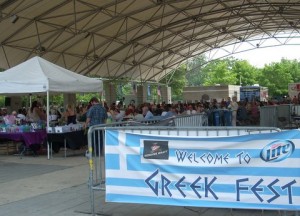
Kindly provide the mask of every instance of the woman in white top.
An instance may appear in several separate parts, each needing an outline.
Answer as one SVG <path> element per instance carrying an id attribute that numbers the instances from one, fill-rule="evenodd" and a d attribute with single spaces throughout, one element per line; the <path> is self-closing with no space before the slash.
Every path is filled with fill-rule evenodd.
<path id="1" fill-rule="evenodd" d="M 186 111 L 186 114 L 189 115 L 196 114 L 197 113 L 196 110 L 195 110 L 193 105 L 191 104 L 189 105 L 188 106 L 188 107 Z"/>

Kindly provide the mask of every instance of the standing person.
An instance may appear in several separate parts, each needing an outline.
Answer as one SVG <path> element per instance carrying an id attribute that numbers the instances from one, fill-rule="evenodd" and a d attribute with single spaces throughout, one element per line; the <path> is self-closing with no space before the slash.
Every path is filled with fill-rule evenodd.
<path id="1" fill-rule="evenodd" d="M 230 108 L 232 112 L 232 126 L 236 126 L 237 116 L 238 105 L 237 101 L 237 97 L 235 96 L 231 98 L 233 99 L 232 100 L 228 106 L 229 110 Z"/>
<path id="2" fill-rule="evenodd" d="M 93 126 L 96 125 L 101 124 L 105 124 L 107 117 L 107 112 L 105 108 L 99 103 L 99 99 L 97 97 L 93 97 L 91 100 L 91 103 L 92 105 L 87 112 L 87 118 L 85 123 L 85 127 Z M 95 139 L 92 140 L 101 140 L 100 141 L 100 151 L 102 155 L 103 153 L 103 149 L 102 134 L 102 130 L 100 134 L 100 139 L 98 139 L 97 133 L 95 133 Z M 96 146 L 96 155 L 98 152 L 99 148 L 99 144 L 95 143 L 93 143 L 93 146 L 97 145 Z"/>
<path id="3" fill-rule="evenodd" d="M 85 125 L 87 127 L 99 124 L 104 124 L 107 118 L 107 112 L 105 108 L 99 103 L 99 99 L 97 97 L 93 97 L 91 100 L 91 102 L 92 106 L 88 109 L 87 113 L 87 117 Z"/>

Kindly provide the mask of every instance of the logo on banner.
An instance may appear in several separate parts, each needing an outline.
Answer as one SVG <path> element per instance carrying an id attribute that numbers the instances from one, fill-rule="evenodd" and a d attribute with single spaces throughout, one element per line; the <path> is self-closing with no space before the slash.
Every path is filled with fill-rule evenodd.
<path id="1" fill-rule="evenodd" d="M 294 151 L 295 147 L 294 143 L 288 140 L 277 140 L 265 146 L 261 152 L 260 156 L 264 161 L 269 162 L 278 162 L 284 160 L 290 156 L 291 156 Z"/>
<path id="2" fill-rule="evenodd" d="M 146 159 L 155 159 L 168 160 L 169 158 L 169 150 L 168 141 L 160 141 L 148 140 L 144 140 L 144 146 L 143 157 Z"/>

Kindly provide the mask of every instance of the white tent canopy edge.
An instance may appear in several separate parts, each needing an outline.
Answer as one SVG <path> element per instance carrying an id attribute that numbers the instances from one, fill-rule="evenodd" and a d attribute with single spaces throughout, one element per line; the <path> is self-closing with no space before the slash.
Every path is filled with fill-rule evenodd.
<path id="1" fill-rule="evenodd" d="M 36 56 L 24 62 L 1 73 L 0 74 L 0 94 L 12 94 L 37 93 L 50 92 L 70 93 L 93 92 L 101 92 L 103 88 L 102 81 L 97 79 L 91 78 L 75 73 L 64 68 L 54 64 L 46 60 Z"/>
<path id="2" fill-rule="evenodd" d="M 0 94 L 5 95 L 9 95 L 47 93 L 47 113 L 49 113 L 49 93 L 81 93 L 96 92 L 100 94 L 103 89 L 103 84 L 102 80 L 91 78 L 75 73 L 64 68 L 54 64 L 40 57 L 36 56 L 28 60 L 5 71 L 0 73 Z M 49 127 L 49 121 L 47 118 L 47 127 Z"/>

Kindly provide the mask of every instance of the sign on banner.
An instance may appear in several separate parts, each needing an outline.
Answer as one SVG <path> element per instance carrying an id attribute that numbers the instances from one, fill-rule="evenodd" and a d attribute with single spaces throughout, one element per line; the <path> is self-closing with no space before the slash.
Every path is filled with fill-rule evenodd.
<path id="1" fill-rule="evenodd" d="M 106 145 L 105 149 L 106 171 L 106 201 L 112 202 L 139 203 L 184 206 L 232 208 L 300 210 L 300 130 L 292 130 L 275 133 L 254 134 L 250 135 L 225 137 L 178 137 L 172 136 L 128 133 L 115 130 L 106 130 Z"/>

